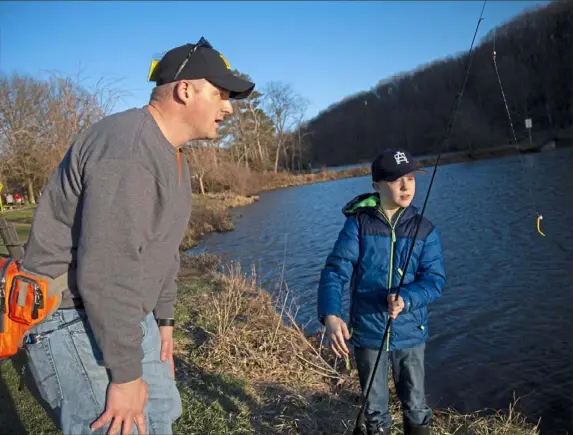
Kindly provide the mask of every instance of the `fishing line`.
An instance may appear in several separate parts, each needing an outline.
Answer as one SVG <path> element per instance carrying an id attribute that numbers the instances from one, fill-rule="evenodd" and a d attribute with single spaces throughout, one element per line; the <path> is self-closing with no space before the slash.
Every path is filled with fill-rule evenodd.
<path id="1" fill-rule="evenodd" d="M 523 158 L 522 153 L 517 140 L 512 119 L 503 88 L 496 60 L 497 56 L 496 49 L 496 31 L 494 28 L 493 47 L 492 58 L 495 71 L 500 88 L 505 107 L 506 113 L 508 117 L 509 123 L 511 130 L 513 139 L 516 146 L 522 168 L 524 167 Z M 545 234 L 541 231 L 540 227 L 540 223 L 543 217 L 534 204 L 533 210 L 537 216 L 537 230 L 540 235 L 545 237 Z M 528 184 L 529 195 L 532 200 L 533 196 L 530 183 L 528 181 L 527 186 Z"/>
<path id="2" fill-rule="evenodd" d="M 523 153 L 520 148 L 516 136 L 510 112 L 500 76 L 497 64 L 496 37 L 496 31 L 494 28 L 492 59 L 494 68 L 499 85 L 509 123 L 511 128 L 512 136 L 514 142 L 519 156 L 522 169 L 526 166 L 523 161 Z M 527 181 L 529 196 L 533 205 L 532 209 L 537 216 L 536 225 L 537 232 L 548 240 L 552 242 L 564 252 L 571 252 L 571 247 L 567 247 L 561 242 L 550 236 L 548 238 L 546 235 L 541 229 L 541 221 L 543 217 L 533 202 L 533 193 L 531 187 L 531 183 Z"/>
<path id="3" fill-rule="evenodd" d="M 457 102 L 451 119 L 443 139 L 444 144 L 441 149 L 436 158 L 431 179 L 421 212 L 418 219 L 415 232 L 408 254 L 406 262 L 400 281 L 396 295 L 398 297 L 405 278 L 407 274 L 407 268 L 409 264 L 422 220 L 439 163 L 441 155 L 447 148 L 446 142 L 449 138 L 461 104 L 461 100 L 468 80 L 473 59 L 473 55 L 472 51 L 479 27 L 483 18 L 483 14 L 487 0 L 485 0 L 480 15 L 468 54 L 468 63 L 462 88 L 456 96 Z M 389 316 L 382 342 L 368 384 L 359 413 L 356 420 L 353 435 L 360 435 L 362 432 L 361 428 L 364 412 L 383 350 L 384 344 L 389 338 L 389 331 L 393 319 Z"/>

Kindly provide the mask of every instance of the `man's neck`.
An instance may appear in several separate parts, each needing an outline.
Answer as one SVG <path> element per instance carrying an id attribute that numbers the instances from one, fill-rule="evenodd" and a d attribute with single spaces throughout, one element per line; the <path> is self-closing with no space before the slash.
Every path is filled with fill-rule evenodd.
<path id="1" fill-rule="evenodd" d="M 170 114 L 159 105 L 151 103 L 146 106 L 161 131 L 165 137 L 175 148 L 179 148 L 192 139 L 192 135 L 189 131 L 189 127 L 183 124 L 175 114 Z"/>

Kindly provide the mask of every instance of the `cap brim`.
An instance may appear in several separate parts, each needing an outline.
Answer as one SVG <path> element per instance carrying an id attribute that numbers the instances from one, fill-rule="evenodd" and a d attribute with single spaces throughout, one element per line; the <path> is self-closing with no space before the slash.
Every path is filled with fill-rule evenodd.
<path id="1" fill-rule="evenodd" d="M 231 74 L 227 75 L 219 76 L 211 76 L 206 79 L 214 85 L 228 91 L 231 99 L 243 99 L 249 96 L 252 92 L 256 84 Z"/>
<path id="2" fill-rule="evenodd" d="M 412 168 L 414 169 L 409 169 L 396 174 L 392 177 L 388 177 L 385 179 L 381 179 L 377 181 L 380 181 L 393 182 L 406 175 L 412 173 L 420 173 L 425 174 L 428 172 L 424 169 L 420 168 Z"/>

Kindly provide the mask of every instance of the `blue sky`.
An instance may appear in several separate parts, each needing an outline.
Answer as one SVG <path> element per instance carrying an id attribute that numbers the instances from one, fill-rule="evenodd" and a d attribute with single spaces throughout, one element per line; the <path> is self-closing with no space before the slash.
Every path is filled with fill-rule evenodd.
<path id="1" fill-rule="evenodd" d="M 115 111 L 146 104 L 152 85 L 146 78 L 152 56 L 187 42 L 194 43 L 203 35 L 228 59 L 232 67 L 249 74 L 260 88 L 271 79 L 290 83 L 296 91 L 310 101 L 307 119 L 351 94 L 371 88 L 380 80 L 452 54 L 468 50 L 483 3 L 479 1 L 417 2 L 413 1 L 289 2 L 214 2 L 70 2 L 4 2 L 0 4 L 0 71 L 6 74 L 17 72 L 45 78 L 45 70 L 56 70 L 65 75 L 76 75 L 79 71 L 88 89 L 100 78 L 119 81 L 114 84 L 129 93 L 116 107 Z M 506 21 L 525 9 L 545 2 L 531 1 L 488 1 L 478 36 L 483 37 L 489 29 Z"/>

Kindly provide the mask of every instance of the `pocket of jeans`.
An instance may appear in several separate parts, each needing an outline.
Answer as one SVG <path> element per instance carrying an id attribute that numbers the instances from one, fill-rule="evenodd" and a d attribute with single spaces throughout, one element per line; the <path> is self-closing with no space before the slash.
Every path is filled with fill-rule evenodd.
<path id="1" fill-rule="evenodd" d="M 27 368 L 34 379 L 37 388 L 43 400 L 52 408 L 56 408 L 63 398 L 61 386 L 55 364 L 49 337 L 42 337 L 35 343 L 26 345 L 27 364 Z"/>
<path id="2" fill-rule="evenodd" d="M 139 324 L 141 330 L 142 336 L 142 340 L 146 338 L 148 333 L 148 329 L 147 320 L 145 317 Z"/>
<path id="3" fill-rule="evenodd" d="M 103 354 L 96 341 L 92 330 L 88 320 L 85 317 L 81 320 L 69 326 L 70 335 L 73 342 L 79 355 L 91 355 L 99 366 L 104 366 L 104 361 Z"/>

